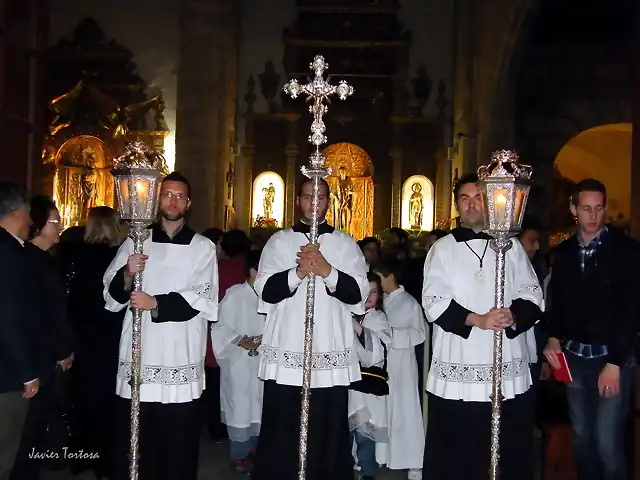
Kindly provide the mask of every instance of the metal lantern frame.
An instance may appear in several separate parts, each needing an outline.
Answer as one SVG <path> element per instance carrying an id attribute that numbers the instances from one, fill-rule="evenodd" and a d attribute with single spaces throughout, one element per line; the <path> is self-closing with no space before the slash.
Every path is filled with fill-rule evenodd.
<path id="1" fill-rule="evenodd" d="M 518 164 L 518 156 L 515 151 L 501 150 L 492 153 L 490 165 L 480 167 L 478 171 L 479 187 L 482 195 L 485 221 L 484 231 L 493 237 L 488 244 L 496 253 L 495 284 L 495 307 L 504 309 L 505 273 L 506 252 L 512 247 L 511 237 L 517 235 L 521 228 L 531 185 L 532 170 L 530 166 Z M 503 364 L 502 360 L 503 332 L 495 331 L 493 337 L 491 417 L 490 479 L 498 480 L 500 455 L 500 433 L 502 394 L 502 382 Z"/>
<path id="2" fill-rule="evenodd" d="M 337 86 L 331 85 L 324 77 L 324 72 L 328 69 L 328 65 L 322 55 L 316 55 L 309 66 L 314 73 L 314 78 L 309 80 L 307 84 L 302 85 L 295 79 L 290 80 L 284 87 L 284 91 L 295 100 L 300 94 L 305 94 L 310 105 L 309 110 L 313 117 L 310 134 L 307 140 L 316 147 L 309 157 L 309 164 L 301 168 L 303 175 L 312 180 L 312 210 L 309 241 L 313 244 L 317 244 L 319 219 L 319 194 L 320 182 L 331 174 L 331 169 L 325 166 L 325 158 L 319 147 L 328 141 L 325 135 L 326 127 L 322 117 L 329 111 L 325 103 L 331 95 L 336 94 L 340 100 L 344 100 L 353 93 L 354 89 L 344 81 L 340 81 Z M 312 354 L 315 294 L 315 275 L 308 275 L 306 295 L 303 359 L 303 376 L 299 447 L 299 461 L 298 480 L 306 479 L 308 429 L 311 389 Z"/>
<path id="3" fill-rule="evenodd" d="M 124 153 L 114 160 L 115 165 L 111 172 L 114 179 L 117 203 L 121 218 L 130 222 L 129 237 L 133 240 L 133 254 L 143 254 L 143 243 L 151 235 L 148 226 L 156 220 L 159 200 L 160 183 L 167 172 L 164 156 L 142 142 L 138 141 L 126 144 Z M 141 376 L 141 348 L 142 310 L 132 309 L 133 316 L 132 335 L 132 367 L 130 383 L 131 389 L 131 406 L 130 421 L 131 425 L 130 444 L 130 480 L 137 480 L 139 472 L 140 398 Z M 142 272 L 137 272 L 133 278 L 133 291 L 142 291 Z"/>

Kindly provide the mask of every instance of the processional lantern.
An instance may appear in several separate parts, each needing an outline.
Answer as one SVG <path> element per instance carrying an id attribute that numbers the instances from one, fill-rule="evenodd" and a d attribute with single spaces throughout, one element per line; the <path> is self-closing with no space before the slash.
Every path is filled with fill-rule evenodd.
<path id="1" fill-rule="evenodd" d="M 332 94 L 337 94 L 340 100 L 344 100 L 353 93 L 354 89 L 344 81 L 340 81 L 337 86 L 331 85 L 324 78 L 324 73 L 329 67 L 323 56 L 317 55 L 310 64 L 310 68 L 314 73 L 314 78 L 309 80 L 307 84 L 302 85 L 295 79 L 290 80 L 284 87 L 284 91 L 294 99 L 301 94 L 305 94 L 310 105 L 309 110 L 313 117 L 309 142 L 316 147 L 309 157 L 309 165 L 301 168 L 302 174 L 313 181 L 311 221 L 309 243 L 317 244 L 318 237 L 319 211 L 319 195 L 320 181 L 326 178 L 331 174 L 331 170 L 325 166 L 325 158 L 319 147 L 328 141 L 325 135 L 326 128 L 322 118 L 328 111 L 328 106 L 324 103 Z M 299 463 L 298 480 L 306 480 L 306 471 L 308 429 L 311 389 L 312 353 L 315 291 L 315 276 L 310 274 L 307 279 L 303 358 L 303 390 L 301 410 L 300 438 L 299 443 Z"/>
<path id="2" fill-rule="evenodd" d="M 111 172 L 114 178 L 117 204 L 121 218 L 130 222 L 129 235 L 133 242 L 134 254 L 143 254 L 143 244 L 150 234 L 148 226 L 156 220 L 161 180 L 167 173 L 163 156 L 142 142 L 136 141 L 125 145 L 125 152 L 114 161 L 114 167 Z M 130 480 L 137 480 L 139 467 L 139 433 L 141 370 L 141 342 L 142 310 L 132 309 L 133 316 L 132 337 L 132 367 L 130 383 L 131 389 Z M 135 273 L 133 280 L 133 291 L 142 291 L 142 273 Z"/>
<path id="3" fill-rule="evenodd" d="M 485 224 L 484 231 L 494 238 L 488 243 L 496 253 L 495 284 L 495 307 L 504 308 L 505 270 L 506 252 L 512 247 L 511 238 L 520 232 L 531 184 L 532 170 L 530 166 L 518 165 L 518 156 L 515 151 L 501 150 L 493 153 L 490 164 L 479 168 L 478 173 L 480 190 L 482 194 Z M 500 431 L 502 395 L 502 349 L 504 332 L 495 331 L 493 338 L 493 359 L 492 368 L 491 419 L 490 479 L 498 480 L 500 455 Z"/>

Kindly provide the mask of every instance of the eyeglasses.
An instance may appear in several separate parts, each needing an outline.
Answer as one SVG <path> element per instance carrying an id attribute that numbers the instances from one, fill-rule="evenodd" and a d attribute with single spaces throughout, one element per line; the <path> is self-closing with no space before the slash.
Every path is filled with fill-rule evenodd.
<path id="1" fill-rule="evenodd" d="M 181 193 L 175 194 L 171 192 L 166 192 L 161 195 L 162 200 L 163 199 L 171 200 L 175 199 L 177 201 L 184 201 L 188 200 L 188 196 L 184 194 Z"/>

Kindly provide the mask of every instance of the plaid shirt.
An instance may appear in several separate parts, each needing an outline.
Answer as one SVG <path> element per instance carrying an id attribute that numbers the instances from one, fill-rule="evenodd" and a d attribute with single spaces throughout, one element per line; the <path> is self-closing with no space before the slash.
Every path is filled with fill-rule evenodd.
<path id="1" fill-rule="evenodd" d="M 608 355 L 608 350 L 606 345 L 590 344 L 585 344 L 572 340 L 568 340 L 565 345 L 565 349 L 570 352 L 581 357 L 589 359 L 602 357 Z M 601 244 L 603 237 L 607 231 L 606 225 L 587 245 L 584 245 L 578 233 L 576 236 L 579 246 L 580 263 L 582 272 L 584 272 L 587 260 L 593 255 L 597 248 Z"/>

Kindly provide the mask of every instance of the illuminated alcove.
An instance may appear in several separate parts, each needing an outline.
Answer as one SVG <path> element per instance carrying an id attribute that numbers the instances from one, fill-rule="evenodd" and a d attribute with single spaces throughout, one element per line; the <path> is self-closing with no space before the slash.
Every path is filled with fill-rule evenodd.
<path id="1" fill-rule="evenodd" d="M 281 176 L 272 171 L 266 171 L 259 174 L 254 181 L 253 185 L 252 206 L 252 224 L 255 227 L 268 228 L 282 228 L 284 221 L 285 189 L 285 185 Z M 270 200 L 271 210 L 271 214 L 268 216 L 267 207 L 268 200 Z"/>
<path id="2" fill-rule="evenodd" d="M 607 187 L 608 205 L 608 216 L 615 220 L 621 218 L 628 219 L 630 214 L 631 190 L 631 165 L 632 123 L 615 124 L 601 125 L 584 131 L 573 137 L 562 147 L 555 160 L 555 165 L 561 176 L 575 182 L 588 178 L 593 178 L 602 182 Z"/>
<path id="3" fill-rule="evenodd" d="M 422 175 L 413 175 L 406 180 L 403 185 L 402 192 L 401 228 L 405 230 L 414 230 L 431 231 L 433 228 L 434 206 L 434 188 L 432 182 L 426 177 Z M 415 199 L 422 195 L 422 216 L 421 223 L 418 229 L 412 216 L 412 196 L 416 193 Z"/>

